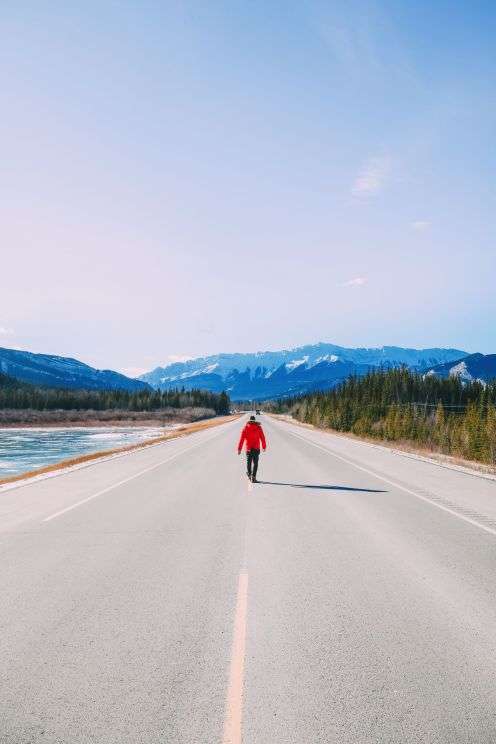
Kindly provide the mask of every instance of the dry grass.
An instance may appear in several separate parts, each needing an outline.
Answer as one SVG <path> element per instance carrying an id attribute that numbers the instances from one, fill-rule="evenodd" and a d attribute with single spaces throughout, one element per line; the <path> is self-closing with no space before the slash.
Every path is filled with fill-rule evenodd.
<path id="1" fill-rule="evenodd" d="M 171 439 L 177 438 L 217 426 L 240 417 L 241 416 L 225 416 L 196 422 L 182 426 L 161 436 L 150 439 L 140 443 L 98 452 L 64 460 L 35 470 L 8 477 L 0 480 L 0 485 L 6 484 L 34 477 L 96 460 L 116 454 L 129 452 L 167 441 Z"/>

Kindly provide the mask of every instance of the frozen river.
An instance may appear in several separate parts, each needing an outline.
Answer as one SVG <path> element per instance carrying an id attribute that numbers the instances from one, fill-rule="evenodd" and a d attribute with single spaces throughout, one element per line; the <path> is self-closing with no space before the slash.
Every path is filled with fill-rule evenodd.
<path id="1" fill-rule="evenodd" d="M 0 428 L 0 479 L 46 466 L 68 458 L 115 448 L 144 441 L 163 434 L 172 427 L 68 427 L 64 428 Z"/>

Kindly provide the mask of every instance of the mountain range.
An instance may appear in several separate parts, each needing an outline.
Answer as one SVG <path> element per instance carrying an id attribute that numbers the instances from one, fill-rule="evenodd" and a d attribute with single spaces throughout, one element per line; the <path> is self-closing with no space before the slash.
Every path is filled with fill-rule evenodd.
<path id="1" fill-rule="evenodd" d="M 484 383 L 496 378 L 496 354 L 483 355 L 479 353 L 476 353 L 465 356 L 461 359 L 436 365 L 426 373 L 431 374 L 441 377 L 457 376 L 464 381 L 469 382 L 476 380 L 480 381 Z"/>
<path id="2" fill-rule="evenodd" d="M 110 370 L 98 370 L 75 359 L 12 349 L 0 348 L 0 371 L 21 381 L 43 386 L 82 389 L 122 389 L 132 391 L 149 389 L 147 383 Z"/>
<path id="3" fill-rule="evenodd" d="M 479 380 L 486 382 L 496 378 L 496 355 L 468 354 L 462 350 L 437 348 L 415 349 L 390 346 L 375 348 L 348 348 L 326 343 L 317 343 L 288 350 L 251 353 L 218 354 L 159 367 L 135 380 L 112 370 L 98 370 L 75 359 L 12 349 L 0 348 L 0 371 L 22 381 L 42 386 L 93 390 L 120 389 L 135 391 L 150 389 L 198 388 L 218 392 L 226 390 L 233 400 L 261 400 L 331 388 L 351 375 L 364 375 L 371 369 L 404 365 L 418 372 L 446 377 L 455 375 L 466 381 Z"/>
<path id="4" fill-rule="evenodd" d="M 426 372 L 439 366 L 460 361 L 468 355 L 463 350 L 438 348 L 416 349 L 388 346 L 373 348 L 347 348 L 328 343 L 319 343 L 289 350 L 262 352 L 247 354 L 221 354 L 174 363 L 142 375 L 139 379 L 158 389 L 168 389 L 184 386 L 187 390 L 195 386 L 217 392 L 225 389 L 233 400 L 265 399 L 308 392 L 313 390 L 331 388 L 352 374 L 363 375 L 371 368 L 388 367 L 402 365 L 421 372 Z"/>

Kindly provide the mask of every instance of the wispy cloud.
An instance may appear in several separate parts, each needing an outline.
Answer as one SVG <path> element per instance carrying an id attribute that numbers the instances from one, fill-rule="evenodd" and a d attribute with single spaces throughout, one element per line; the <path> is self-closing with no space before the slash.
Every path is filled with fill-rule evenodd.
<path id="1" fill-rule="evenodd" d="M 373 196 L 382 190 L 391 172 L 391 159 L 387 156 L 371 157 L 364 165 L 357 176 L 352 186 L 352 194 L 359 197 L 364 196 L 364 197 Z"/>
<path id="2" fill-rule="evenodd" d="M 432 222 L 424 220 L 419 220 L 411 223 L 411 225 L 412 229 L 419 232 L 427 230 L 430 226 Z"/>
<path id="3" fill-rule="evenodd" d="M 341 284 L 342 287 L 359 287 L 363 286 L 367 283 L 368 279 L 365 277 L 355 277 Z"/>
<path id="4" fill-rule="evenodd" d="M 0 336 L 11 336 L 15 335 L 15 331 L 11 328 L 5 327 L 0 326 Z"/>

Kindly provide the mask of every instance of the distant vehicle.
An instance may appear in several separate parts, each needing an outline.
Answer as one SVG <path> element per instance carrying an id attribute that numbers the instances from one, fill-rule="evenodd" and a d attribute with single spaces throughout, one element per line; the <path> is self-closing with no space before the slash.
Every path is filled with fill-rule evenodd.
<path id="1" fill-rule="evenodd" d="M 256 415 L 260 415 L 261 413 L 261 411 L 260 410 L 256 410 Z"/>

